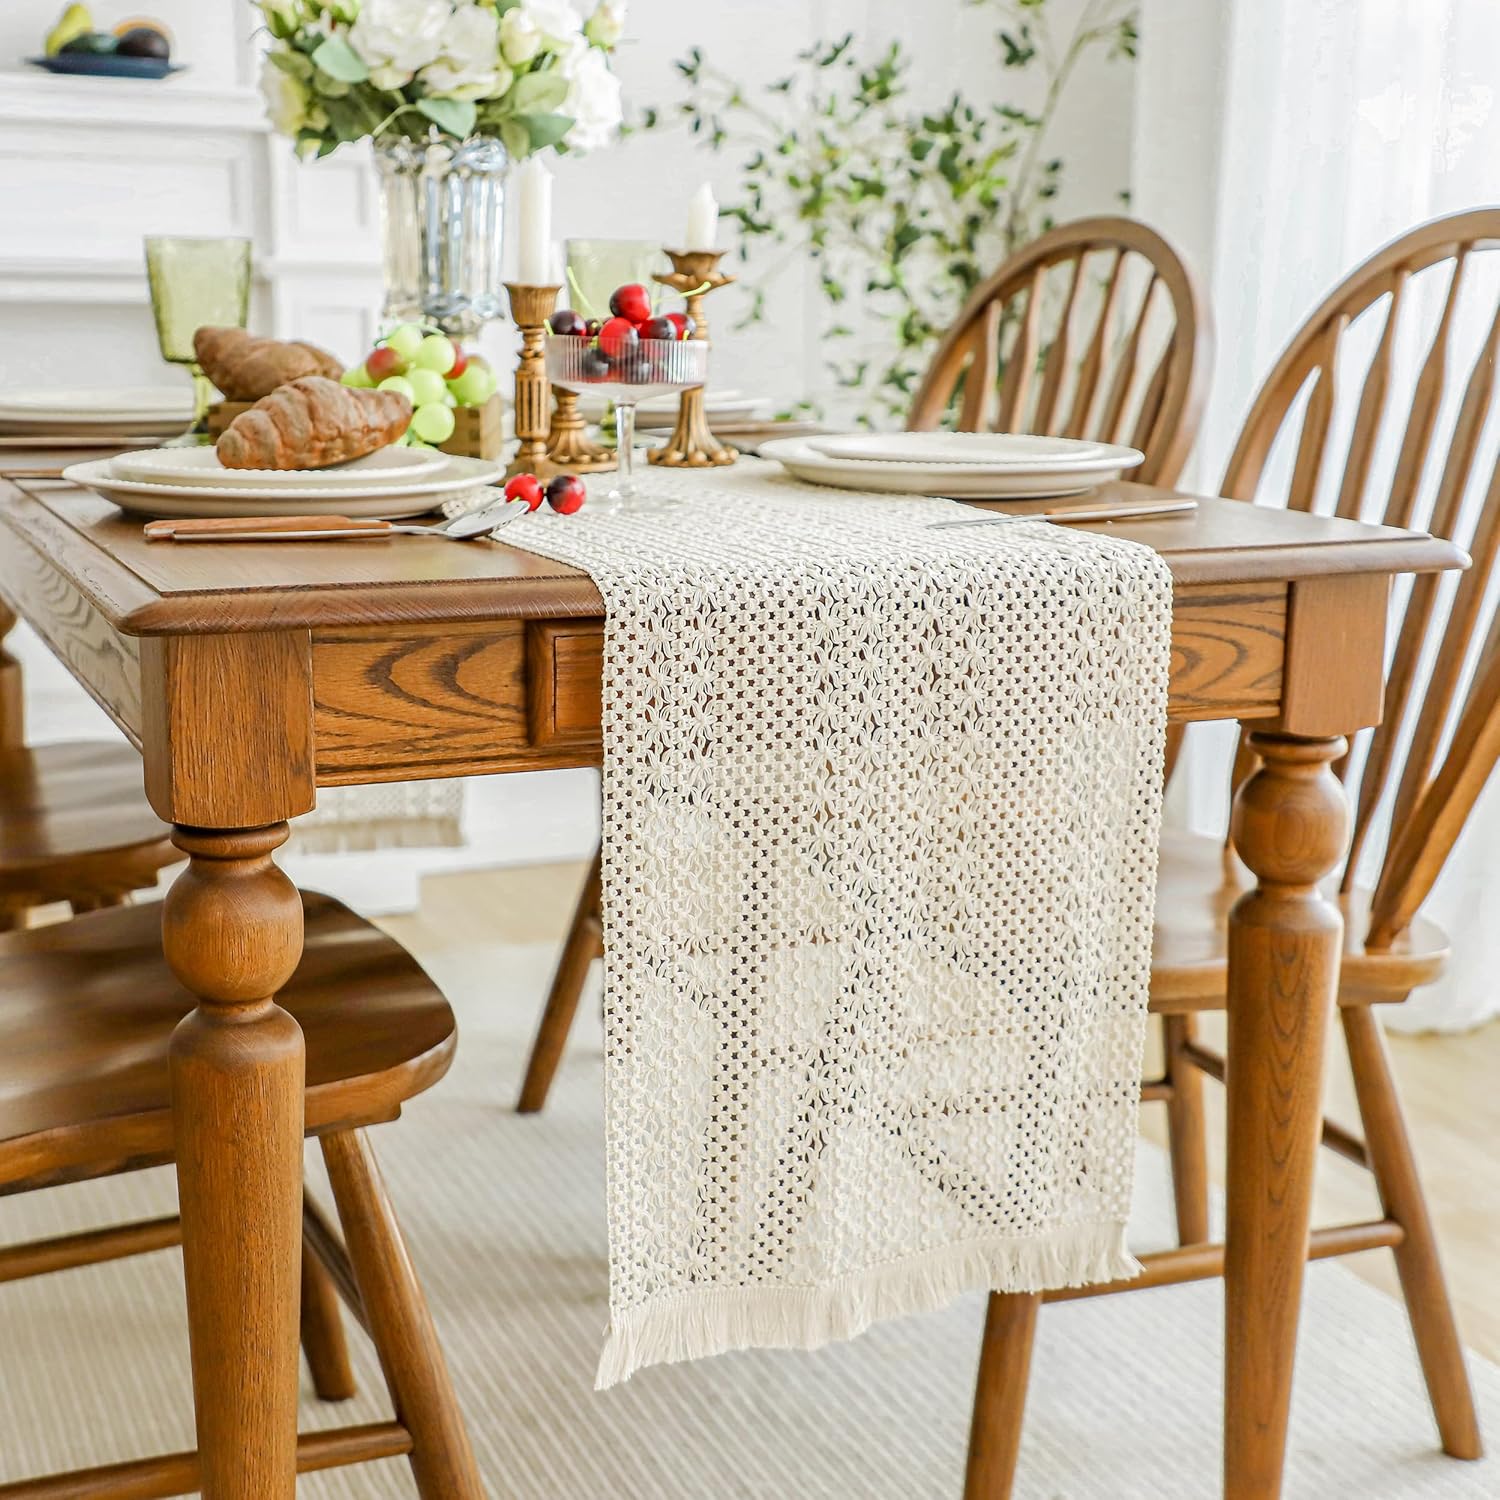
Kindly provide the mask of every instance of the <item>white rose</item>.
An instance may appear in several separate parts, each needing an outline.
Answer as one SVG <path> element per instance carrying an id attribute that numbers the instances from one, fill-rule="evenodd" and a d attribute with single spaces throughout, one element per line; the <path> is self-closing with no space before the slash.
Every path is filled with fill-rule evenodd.
<path id="1" fill-rule="evenodd" d="M 276 65 L 267 56 L 263 59 L 259 82 L 269 120 L 278 133 L 293 137 L 309 123 L 309 95 L 302 82 Z"/>
<path id="2" fill-rule="evenodd" d="M 613 48 L 623 35 L 626 13 L 625 0 L 602 0 L 585 25 L 585 37 L 597 47 Z"/>
<path id="3" fill-rule="evenodd" d="M 500 44 L 502 54 L 506 62 L 514 66 L 520 66 L 530 61 L 540 49 L 542 41 L 541 34 L 522 7 L 516 6 L 504 13 L 500 21 Z"/>
<path id="4" fill-rule="evenodd" d="M 583 33 L 583 18 L 570 0 L 522 0 L 521 8 L 545 44 L 553 50 L 562 50 Z"/>
<path id="5" fill-rule="evenodd" d="M 514 75 L 501 59 L 499 48 L 499 22 L 493 10 L 476 5 L 461 5 L 453 14 L 442 34 L 440 56 L 422 71 L 421 76 L 429 94 L 458 99 L 475 99 L 503 94 L 510 86 Z"/>
<path id="6" fill-rule="evenodd" d="M 366 0 L 349 33 L 350 44 L 370 69 L 371 81 L 381 89 L 403 88 L 419 69 L 434 61 L 440 53 L 444 31 L 454 13 L 448 0 Z"/>
<path id="7" fill-rule="evenodd" d="M 595 47 L 581 44 L 565 52 L 560 67 L 570 83 L 569 93 L 561 111 L 573 117 L 575 123 L 566 136 L 567 145 L 572 149 L 589 150 L 609 144 L 619 130 L 623 117 L 620 81 L 611 71 L 606 56 Z"/>

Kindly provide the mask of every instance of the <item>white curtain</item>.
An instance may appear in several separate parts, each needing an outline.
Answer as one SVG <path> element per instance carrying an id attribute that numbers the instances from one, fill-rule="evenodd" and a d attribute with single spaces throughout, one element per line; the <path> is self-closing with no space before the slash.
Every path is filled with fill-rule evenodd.
<path id="1" fill-rule="evenodd" d="M 1464 208 L 1500 204 L 1500 2 L 1487 0 L 1142 0 L 1143 50 L 1135 132 L 1134 209 L 1174 238 L 1207 279 L 1219 336 L 1214 385 L 1191 480 L 1210 487 L 1218 480 L 1252 394 L 1289 336 L 1331 286 L 1379 245 L 1427 218 Z M 1461 1029 L 1500 1012 L 1500 929 L 1494 892 L 1500 885 L 1500 776 L 1492 780 L 1426 909 L 1455 939 L 1448 975 L 1385 1016 L 1389 1024 L 1411 1028 Z M 1222 829 L 1225 807 L 1222 737 L 1207 756 L 1198 745 L 1175 792 L 1177 816 L 1205 829 Z M 1477 343 L 1495 303 L 1475 298 L 1468 303 L 1466 335 Z M 1412 339 L 1405 353 L 1410 378 L 1426 347 Z M 1494 432 L 1480 462 L 1494 462 Z M 1468 367 L 1455 360 L 1455 382 Z"/>

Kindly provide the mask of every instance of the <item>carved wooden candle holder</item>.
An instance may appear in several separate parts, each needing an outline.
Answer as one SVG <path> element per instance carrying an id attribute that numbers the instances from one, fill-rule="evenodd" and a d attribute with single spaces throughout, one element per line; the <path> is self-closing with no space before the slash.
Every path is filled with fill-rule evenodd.
<path id="1" fill-rule="evenodd" d="M 738 456 L 737 450 L 718 441 L 710 430 L 706 418 L 703 386 L 683 390 L 679 399 L 679 411 L 672 435 L 665 446 L 651 450 L 647 456 L 650 463 L 671 467 L 705 467 L 732 464 Z M 716 268 L 725 251 L 667 251 L 674 269 L 670 275 L 658 274 L 653 279 L 685 295 L 688 315 L 695 321 L 694 340 L 707 340 L 709 327 L 701 305 L 708 292 L 736 280 Z"/>
<path id="2" fill-rule="evenodd" d="M 561 285 L 542 286 L 506 283 L 512 318 L 521 332 L 521 354 L 515 377 L 514 428 L 520 445 L 506 472 L 508 476 L 524 472 L 545 473 L 548 462 L 548 438 L 551 426 L 551 394 L 546 372 L 544 346 L 547 319 L 554 309 Z"/>
<path id="3" fill-rule="evenodd" d="M 547 463 L 557 473 L 583 473 L 610 470 L 616 467 L 616 454 L 592 441 L 586 436 L 586 423 L 578 408 L 578 396 L 576 392 L 558 387 L 553 391 L 554 405 L 546 453 Z"/>

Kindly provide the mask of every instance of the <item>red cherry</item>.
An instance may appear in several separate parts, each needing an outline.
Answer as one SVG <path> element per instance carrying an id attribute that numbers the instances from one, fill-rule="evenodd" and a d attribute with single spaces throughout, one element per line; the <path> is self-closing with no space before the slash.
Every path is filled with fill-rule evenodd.
<path id="1" fill-rule="evenodd" d="M 648 320 L 639 326 L 639 337 L 643 339 L 676 342 L 679 336 L 676 325 L 666 317 L 656 317 Z"/>
<path id="2" fill-rule="evenodd" d="M 533 512 L 539 508 L 546 496 L 546 492 L 536 475 L 529 473 L 521 473 L 514 476 L 507 482 L 504 492 L 507 499 L 512 501 L 519 500 L 525 502 L 529 512 Z"/>
<path id="3" fill-rule="evenodd" d="M 599 347 L 604 354 L 611 359 L 617 359 L 621 357 L 638 342 L 639 335 L 634 324 L 624 317 L 616 316 L 608 320 L 602 325 L 599 335 Z"/>
<path id="4" fill-rule="evenodd" d="M 575 475 L 559 474 L 550 481 L 546 490 L 546 501 L 561 514 L 570 515 L 581 509 L 586 499 L 586 491 L 583 481 Z"/>
<path id="5" fill-rule="evenodd" d="M 671 322 L 676 330 L 676 335 L 679 340 L 684 340 L 690 337 L 696 330 L 695 320 L 683 311 L 674 311 L 665 315 L 667 321 Z"/>
<path id="6" fill-rule="evenodd" d="M 564 308 L 554 313 L 549 321 L 552 334 L 562 336 L 583 336 L 586 331 L 586 322 L 582 315 L 574 309 Z"/>
<path id="7" fill-rule="evenodd" d="M 586 336 L 592 338 L 597 337 L 601 330 L 603 325 L 602 319 L 592 318 L 587 321 L 585 328 Z"/>
<path id="8" fill-rule="evenodd" d="M 403 373 L 405 369 L 405 362 L 395 348 L 383 345 L 375 349 L 365 362 L 366 374 L 376 383 L 391 376 Z"/>
<path id="9" fill-rule="evenodd" d="M 450 381 L 456 379 L 464 373 L 468 366 L 470 359 L 469 355 L 461 348 L 455 345 L 454 363 L 444 378 Z"/>
<path id="10" fill-rule="evenodd" d="M 651 295 L 643 284 L 628 284 L 618 288 L 611 296 L 609 302 L 610 311 L 618 317 L 623 317 L 634 323 L 644 322 L 652 316 Z"/>

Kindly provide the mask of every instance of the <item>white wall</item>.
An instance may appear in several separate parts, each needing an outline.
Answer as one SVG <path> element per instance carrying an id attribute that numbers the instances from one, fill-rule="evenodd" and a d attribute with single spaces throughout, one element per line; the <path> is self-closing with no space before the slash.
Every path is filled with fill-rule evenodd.
<path id="1" fill-rule="evenodd" d="M 79 380 L 80 348 L 98 380 L 157 381 L 179 378 L 156 359 L 137 247 L 145 232 L 248 233 L 256 240 L 259 283 L 255 317 L 259 325 L 324 341 L 348 359 L 368 339 L 379 294 L 378 237 L 371 183 L 359 154 L 346 148 L 329 163 L 298 167 L 284 142 L 264 134 L 254 89 L 256 17 L 248 0 L 154 0 L 150 9 L 172 27 L 187 72 L 164 83 L 56 79 L 22 66 L 58 13 L 59 0 L 6 0 L 0 7 L 0 193 L 10 209 L 0 223 L 0 382 Z M 909 0 L 724 0 L 708 7 L 677 0 L 634 0 L 619 64 L 630 103 L 671 105 L 683 95 L 673 62 L 695 43 L 753 89 L 785 73 L 805 46 L 854 28 L 869 52 L 900 36 L 918 59 L 916 99 L 940 100 L 958 86 L 980 100 L 997 92 L 1029 107 L 1039 101 L 996 62 L 993 11 L 951 0 L 923 8 L 917 33 Z M 681 129 L 639 136 L 612 150 L 558 161 L 557 234 L 672 239 L 681 231 L 688 194 L 707 177 L 726 200 L 736 193 L 735 155 L 703 152 Z M 821 357 L 805 268 L 793 267 L 777 281 L 770 324 L 735 335 L 748 296 L 733 286 L 714 297 L 716 361 L 738 386 L 793 400 L 817 381 Z M 1059 214 L 1111 210 L 1128 178 L 1132 69 L 1096 58 L 1080 72 L 1059 119 L 1053 147 L 1069 162 Z M 94 12 L 101 27 L 141 11 L 134 0 L 101 0 Z M 509 335 L 497 328 L 485 339 L 493 353 L 508 354 Z M 1079 10 L 1083 0 L 1067 0 L 1056 9 L 1063 20 Z"/>

